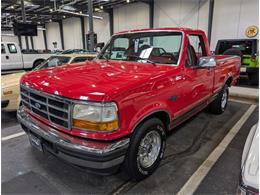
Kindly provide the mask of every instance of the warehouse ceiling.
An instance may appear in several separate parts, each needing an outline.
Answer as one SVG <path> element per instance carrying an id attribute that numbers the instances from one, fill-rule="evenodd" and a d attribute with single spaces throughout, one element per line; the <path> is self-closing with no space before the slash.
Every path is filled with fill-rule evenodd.
<path id="1" fill-rule="evenodd" d="M 24 0 L 24 3 L 26 15 L 26 22 L 32 22 L 40 24 L 38 25 L 44 24 L 48 22 L 55 22 L 71 17 L 77 17 L 86 16 L 88 13 L 88 0 Z M 1 11 L 2 9 L 1 18 L 2 30 L 12 30 L 12 25 L 14 20 L 18 21 L 22 21 L 22 15 L 21 0 L 1 0 Z M 108 12 L 112 8 L 121 6 L 125 4 L 138 2 L 142 0 L 93 0 L 93 7 L 94 15 L 98 12 Z M 143 0 L 143 2 L 147 2 L 150 0 Z"/>

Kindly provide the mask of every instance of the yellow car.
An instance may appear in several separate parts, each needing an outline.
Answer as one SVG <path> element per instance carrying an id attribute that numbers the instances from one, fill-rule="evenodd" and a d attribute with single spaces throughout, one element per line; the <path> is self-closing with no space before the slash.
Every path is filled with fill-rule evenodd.
<path id="1" fill-rule="evenodd" d="M 20 102 L 20 90 L 19 83 L 22 76 L 27 73 L 24 71 L 23 71 L 15 73 L 1 76 L 1 105 L 2 111 L 15 111 L 18 109 Z M 96 56 L 98 54 L 92 53 L 84 53 L 80 54 L 76 54 L 58 55 L 52 56 L 47 60 L 36 67 L 33 71 L 43 69 L 45 68 L 59 66 L 65 64 L 72 64 L 82 62 L 89 60 L 93 60 Z"/>

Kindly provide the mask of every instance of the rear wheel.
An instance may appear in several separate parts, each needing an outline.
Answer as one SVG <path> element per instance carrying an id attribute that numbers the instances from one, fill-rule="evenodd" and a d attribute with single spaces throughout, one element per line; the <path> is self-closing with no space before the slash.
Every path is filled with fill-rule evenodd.
<path id="1" fill-rule="evenodd" d="M 124 164 L 124 171 L 129 175 L 132 180 L 138 181 L 143 179 L 147 177 L 153 173 L 158 167 L 163 156 L 165 150 L 165 146 L 166 138 L 165 129 L 163 123 L 157 118 L 152 118 L 139 125 L 133 134 L 131 138 L 131 142 L 126 157 Z"/>
<path id="2" fill-rule="evenodd" d="M 36 60 L 33 65 L 32 69 L 36 68 L 39 64 L 40 64 L 45 60 Z"/>
<path id="3" fill-rule="evenodd" d="M 218 94 L 216 98 L 209 106 L 210 113 L 211 112 L 215 114 L 220 114 L 224 112 L 227 106 L 228 100 L 228 93 L 229 95 L 228 88 L 228 87 L 225 83 L 225 85 L 222 89 Z"/>

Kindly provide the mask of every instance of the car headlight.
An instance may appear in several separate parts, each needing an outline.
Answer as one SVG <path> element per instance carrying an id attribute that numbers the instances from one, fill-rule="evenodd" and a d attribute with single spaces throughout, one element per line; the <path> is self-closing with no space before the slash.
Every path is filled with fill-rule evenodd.
<path id="1" fill-rule="evenodd" d="M 117 107 L 115 103 L 104 103 L 106 104 L 98 103 L 90 103 L 88 104 L 75 104 L 73 110 L 73 127 L 86 130 L 99 131 L 106 131 L 104 132 L 117 130 L 119 128 L 119 124 L 117 112 Z"/>

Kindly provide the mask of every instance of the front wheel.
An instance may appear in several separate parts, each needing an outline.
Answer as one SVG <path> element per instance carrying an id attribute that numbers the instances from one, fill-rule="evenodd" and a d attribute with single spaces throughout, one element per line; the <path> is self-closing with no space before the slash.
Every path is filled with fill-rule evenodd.
<path id="1" fill-rule="evenodd" d="M 135 181 L 139 181 L 147 177 L 153 173 L 157 169 L 164 154 L 166 142 L 166 138 L 165 129 L 163 123 L 157 118 L 152 118 L 147 120 L 137 127 L 134 132 L 131 138 L 130 146 L 127 153 L 123 168 L 125 172 L 129 175 L 131 179 Z"/>
<path id="2" fill-rule="evenodd" d="M 209 106 L 210 113 L 211 112 L 215 114 L 220 114 L 224 112 L 227 106 L 228 101 L 228 97 L 229 91 L 228 92 L 228 87 L 225 83 L 225 85 L 222 89 L 218 94 L 216 98 Z"/>

